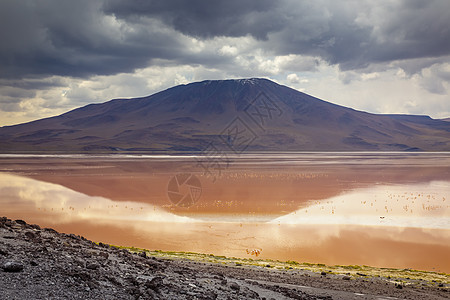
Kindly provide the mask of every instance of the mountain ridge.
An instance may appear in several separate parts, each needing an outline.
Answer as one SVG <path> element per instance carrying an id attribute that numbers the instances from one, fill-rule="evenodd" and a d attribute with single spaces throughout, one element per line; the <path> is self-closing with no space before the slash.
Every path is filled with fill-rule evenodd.
<path id="1" fill-rule="evenodd" d="M 59 151 L 66 152 L 169 151 L 202 151 L 211 144 L 225 151 L 240 153 L 247 150 L 264 151 L 450 151 L 450 123 L 443 120 L 435 120 L 428 116 L 393 114 L 372 114 L 328 102 L 271 81 L 267 79 L 252 78 L 246 79 L 209 80 L 175 86 L 145 97 L 113 99 L 103 103 L 89 104 L 56 116 L 0 128 L 0 152 L 46 152 Z M 252 141 L 241 143 L 237 147 L 235 134 L 240 129 L 246 131 L 245 139 Z"/>

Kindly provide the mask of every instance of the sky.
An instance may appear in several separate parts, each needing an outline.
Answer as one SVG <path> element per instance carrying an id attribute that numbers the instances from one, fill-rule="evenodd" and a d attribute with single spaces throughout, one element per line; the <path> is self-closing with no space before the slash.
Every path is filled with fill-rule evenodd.
<path id="1" fill-rule="evenodd" d="M 374 113 L 424 114 L 436 118 L 450 118 L 450 1 L 444 0 L 367 1 L 361 0 L 338 1 L 334 0 L 298 1 L 246 0 L 174 0 L 170 1 L 134 0 L 0 0 L 0 126 L 15 124 L 60 114 L 72 109 L 92 103 L 104 102 L 116 98 L 129 98 L 149 95 L 175 85 L 204 80 L 261 77 L 269 79 L 330 102 Z"/>

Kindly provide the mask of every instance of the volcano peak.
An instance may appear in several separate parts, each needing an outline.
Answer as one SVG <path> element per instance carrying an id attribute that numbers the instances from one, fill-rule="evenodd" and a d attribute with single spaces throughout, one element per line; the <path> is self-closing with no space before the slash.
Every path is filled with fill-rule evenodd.
<path id="1" fill-rule="evenodd" d="M 155 151 L 201 151 L 213 141 L 223 140 L 223 135 L 230 129 L 245 130 L 253 135 L 247 137 L 251 142 L 244 149 L 259 151 L 404 151 L 412 150 L 450 151 L 450 122 L 414 116 L 372 114 L 333 104 L 263 78 L 247 78 L 243 79 L 209 80 L 176 86 L 146 97 L 131 99 L 118 99 L 100 104 L 88 105 L 55 117 L 35 121 L 28 123 L 0 128 L 0 152 L 44 152 L 61 151 L 76 152 Z"/>

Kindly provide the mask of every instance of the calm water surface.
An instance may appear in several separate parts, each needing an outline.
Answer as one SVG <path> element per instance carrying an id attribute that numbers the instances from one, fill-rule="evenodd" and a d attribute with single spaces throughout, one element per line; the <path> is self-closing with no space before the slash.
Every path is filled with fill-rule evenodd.
<path id="1" fill-rule="evenodd" d="M 360 264 L 385 267 L 408 268 L 450 272 L 450 153 L 282 153 L 254 154 L 200 159 L 194 156 L 70 155 L 0 155 L 0 214 L 68 232 L 79 234 L 93 240 L 114 244 L 175 251 L 189 251 L 231 256 L 257 258 L 248 252 L 257 248 L 262 258 L 333 264 Z M 193 205 L 177 206 L 170 202 L 168 190 L 173 192 L 173 182 L 180 184 L 178 194 L 182 197 L 189 195 L 196 201 Z M 181 185 L 183 178 L 195 178 L 199 181 L 188 181 L 190 185 Z"/>

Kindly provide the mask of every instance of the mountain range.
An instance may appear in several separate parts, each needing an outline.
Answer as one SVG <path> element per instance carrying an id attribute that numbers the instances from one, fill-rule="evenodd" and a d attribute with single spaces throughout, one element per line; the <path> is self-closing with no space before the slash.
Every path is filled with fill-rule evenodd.
<path id="1" fill-rule="evenodd" d="M 327 102 L 266 79 L 254 78 L 231 80 L 210 80 L 176 86 L 146 97 L 127 99 L 116 99 L 100 104 L 90 104 L 73 110 L 61 115 L 12 126 L 0 127 L 0 153 L 18 153 L 65 152 L 69 153 L 138 152 L 204 152 L 230 151 L 238 154 L 247 151 L 450 151 L 450 119 L 433 119 L 428 116 L 389 114 L 374 114 L 356 110 Z"/>

